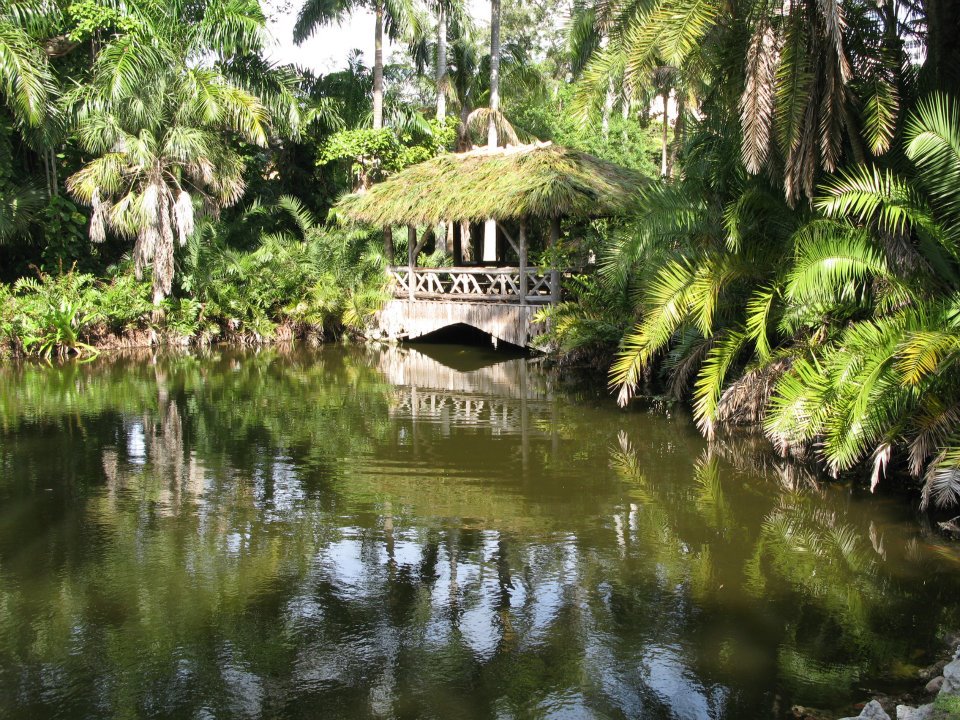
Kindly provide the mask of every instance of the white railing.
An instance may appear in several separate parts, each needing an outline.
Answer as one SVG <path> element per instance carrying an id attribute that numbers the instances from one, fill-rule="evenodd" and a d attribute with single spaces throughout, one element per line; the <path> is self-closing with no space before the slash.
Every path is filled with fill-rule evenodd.
<path id="1" fill-rule="evenodd" d="M 538 268 L 527 268 L 525 272 L 525 283 L 521 282 L 520 268 L 447 267 L 433 268 L 394 266 L 387 269 L 388 274 L 395 283 L 395 297 L 422 300 L 447 300 L 539 304 L 554 303 L 560 300 L 561 293 L 560 272 L 555 270 L 543 271 Z M 525 294 L 521 289 L 521 285 L 525 285 Z"/>

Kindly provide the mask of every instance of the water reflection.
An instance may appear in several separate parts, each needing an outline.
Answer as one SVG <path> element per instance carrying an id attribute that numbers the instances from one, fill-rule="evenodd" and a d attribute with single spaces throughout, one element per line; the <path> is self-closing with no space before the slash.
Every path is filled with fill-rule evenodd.
<path id="1" fill-rule="evenodd" d="M 939 629 L 959 624 L 960 564 L 955 549 L 920 530 L 899 504 L 855 494 L 760 452 L 747 437 L 730 438 L 707 447 L 684 418 L 614 410 L 606 398 L 588 389 L 564 392 L 526 358 L 501 362 L 456 348 L 359 350 L 117 357 L 86 365 L 5 367 L 0 372 L 0 703 L 3 716 L 262 717 L 519 717 L 771 718 L 787 716 L 791 704 L 841 706 L 871 687 L 889 687 L 926 659 Z"/>

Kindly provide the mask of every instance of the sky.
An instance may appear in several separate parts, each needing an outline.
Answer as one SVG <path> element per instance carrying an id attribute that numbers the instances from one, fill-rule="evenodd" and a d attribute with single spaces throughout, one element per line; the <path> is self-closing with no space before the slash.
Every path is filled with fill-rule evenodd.
<path id="1" fill-rule="evenodd" d="M 281 64 L 291 63 L 321 74 L 344 68 L 348 54 L 354 49 L 361 49 L 368 64 L 372 62 L 374 39 L 374 16 L 371 10 L 359 10 L 351 14 L 342 25 L 320 27 L 308 41 L 297 47 L 292 40 L 293 25 L 302 0 L 266 0 L 264 4 L 269 18 L 269 28 L 275 43 L 269 59 Z M 486 19 L 489 13 L 489 4 L 487 0 L 470 0 L 471 13 L 477 21 Z M 391 49 L 397 47 L 385 39 L 385 59 L 390 57 Z"/>

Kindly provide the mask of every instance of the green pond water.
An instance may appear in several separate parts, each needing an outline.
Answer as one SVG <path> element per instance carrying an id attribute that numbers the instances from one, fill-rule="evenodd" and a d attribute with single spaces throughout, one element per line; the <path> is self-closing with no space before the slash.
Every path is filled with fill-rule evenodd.
<path id="1" fill-rule="evenodd" d="M 916 668 L 939 658 L 939 636 L 960 626 L 960 551 L 923 524 L 908 502 L 830 483 L 763 453 L 764 443 L 741 438 L 707 445 L 686 415 L 660 410 L 619 411 L 606 392 L 546 375 L 535 362 L 471 348 L 436 346 L 415 349 L 325 349 L 101 358 L 88 364 L 0 366 L 0 718 L 784 718 L 796 703 L 842 710 L 872 691 L 917 687 Z"/>

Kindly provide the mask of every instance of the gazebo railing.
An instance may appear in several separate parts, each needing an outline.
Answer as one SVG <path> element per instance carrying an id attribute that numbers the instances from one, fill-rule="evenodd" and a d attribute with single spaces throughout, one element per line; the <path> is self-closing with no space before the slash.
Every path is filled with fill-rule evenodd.
<path id="1" fill-rule="evenodd" d="M 544 271 L 538 268 L 526 268 L 525 273 L 525 283 L 521 283 L 521 270 L 517 267 L 486 268 L 482 267 L 451 267 L 429 268 L 402 266 L 392 266 L 387 269 L 388 276 L 394 281 L 395 297 L 418 300 L 473 301 L 530 304 L 545 304 L 558 302 L 561 297 L 561 271 L 555 270 Z M 520 289 L 525 284 L 525 295 Z"/>

